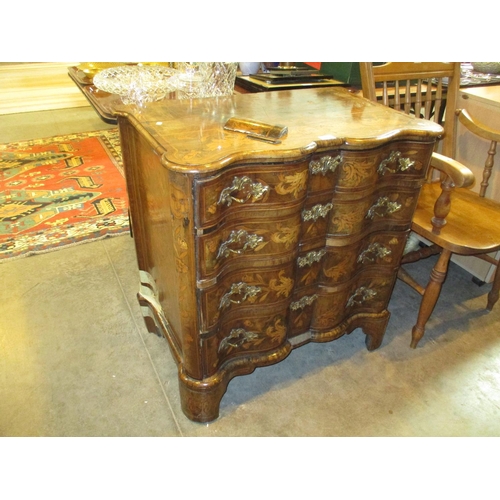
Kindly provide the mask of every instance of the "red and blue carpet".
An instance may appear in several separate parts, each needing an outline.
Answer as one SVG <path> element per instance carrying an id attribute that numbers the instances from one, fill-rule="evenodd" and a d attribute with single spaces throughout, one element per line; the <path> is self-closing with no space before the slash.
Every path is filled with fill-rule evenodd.
<path id="1" fill-rule="evenodd" d="M 81 133 L 0 145 L 0 261 L 54 250 L 66 246 L 78 244 L 129 232 L 128 200 L 122 164 L 118 129 Z"/>

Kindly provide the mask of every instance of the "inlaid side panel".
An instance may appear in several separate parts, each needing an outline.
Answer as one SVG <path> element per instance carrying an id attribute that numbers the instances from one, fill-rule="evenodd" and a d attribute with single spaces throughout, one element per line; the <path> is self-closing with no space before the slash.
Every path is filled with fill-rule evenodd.
<path id="1" fill-rule="evenodd" d="M 192 377 L 201 377 L 201 364 L 199 359 L 196 318 L 190 311 L 196 310 L 196 300 L 193 214 L 190 178 L 167 170 L 161 165 L 161 157 L 140 134 L 126 122 L 120 126 L 124 145 L 124 162 L 130 201 L 130 213 L 138 258 L 139 270 L 145 272 L 154 282 L 154 295 L 168 324 L 168 331 L 162 331 L 176 347 L 183 358 L 184 368 Z"/>

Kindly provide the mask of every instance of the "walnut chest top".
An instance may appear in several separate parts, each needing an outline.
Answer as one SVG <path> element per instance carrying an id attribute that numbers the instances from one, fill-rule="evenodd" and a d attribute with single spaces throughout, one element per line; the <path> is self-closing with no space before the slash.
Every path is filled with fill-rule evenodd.
<path id="1" fill-rule="evenodd" d="M 238 94 L 223 98 L 183 100 L 166 100 L 148 105 L 146 109 L 138 110 L 125 106 L 118 109 L 118 115 L 127 115 L 130 121 L 139 125 L 164 155 L 164 161 L 169 167 L 192 172 L 209 172 L 239 160 L 263 157 L 281 159 L 294 156 L 300 151 L 325 149 L 342 145 L 346 148 L 353 149 L 376 147 L 395 138 L 415 137 L 438 138 L 443 132 L 441 126 L 426 120 L 418 120 L 364 99 L 344 89 L 331 88 L 327 89 L 310 89 L 254 94 Z M 277 144 L 254 140 L 242 133 L 225 130 L 224 126 L 231 117 L 287 127 L 288 134 Z"/>

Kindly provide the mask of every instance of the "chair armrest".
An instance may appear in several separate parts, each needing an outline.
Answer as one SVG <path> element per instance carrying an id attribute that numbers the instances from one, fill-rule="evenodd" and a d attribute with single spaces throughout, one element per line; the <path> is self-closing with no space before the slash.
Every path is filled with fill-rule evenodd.
<path id="1" fill-rule="evenodd" d="M 474 134 L 487 140 L 493 141 L 497 142 L 500 141 L 500 130 L 494 129 L 482 123 L 476 119 L 473 119 L 466 110 L 462 109 L 457 109 L 455 112 L 459 120 L 468 130 Z"/>
<path id="2" fill-rule="evenodd" d="M 469 187 L 474 183 L 475 179 L 474 175 L 470 169 L 461 163 L 443 155 L 433 152 L 431 159 L 431 167 L 435 168 L 450 177 L 455 187 Z"/>
<path id="3" fill-rule="evenodd" d="M 459 187 L 465 188 L 471 186 L 474 182 L 475 178 L 471 170 L 459 162 L 443 155 L 433 152 L 431 160 L 431 166 L 439 170 L 445 174 L 441 180 L 441 194 L 437 199 L 434 206 L 434 216 L 431 220 L 434 233 L 439 234 L 442 227 L 446 224 L 446 220 L 451 208 L 451 195 L 454 188 Z"/>

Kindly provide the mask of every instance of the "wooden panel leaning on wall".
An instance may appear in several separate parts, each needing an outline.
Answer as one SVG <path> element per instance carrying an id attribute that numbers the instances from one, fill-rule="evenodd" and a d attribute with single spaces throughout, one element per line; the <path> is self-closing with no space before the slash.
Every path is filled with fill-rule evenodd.
<path id="1" fill-rule="evenodd" d="M 23 63 L 0 63 L 0 115 L 27 112 L 88 106 L 88 102 L 68 75 L 68 67 L 76 64 L 65 62 L 27 62 Z"/>

